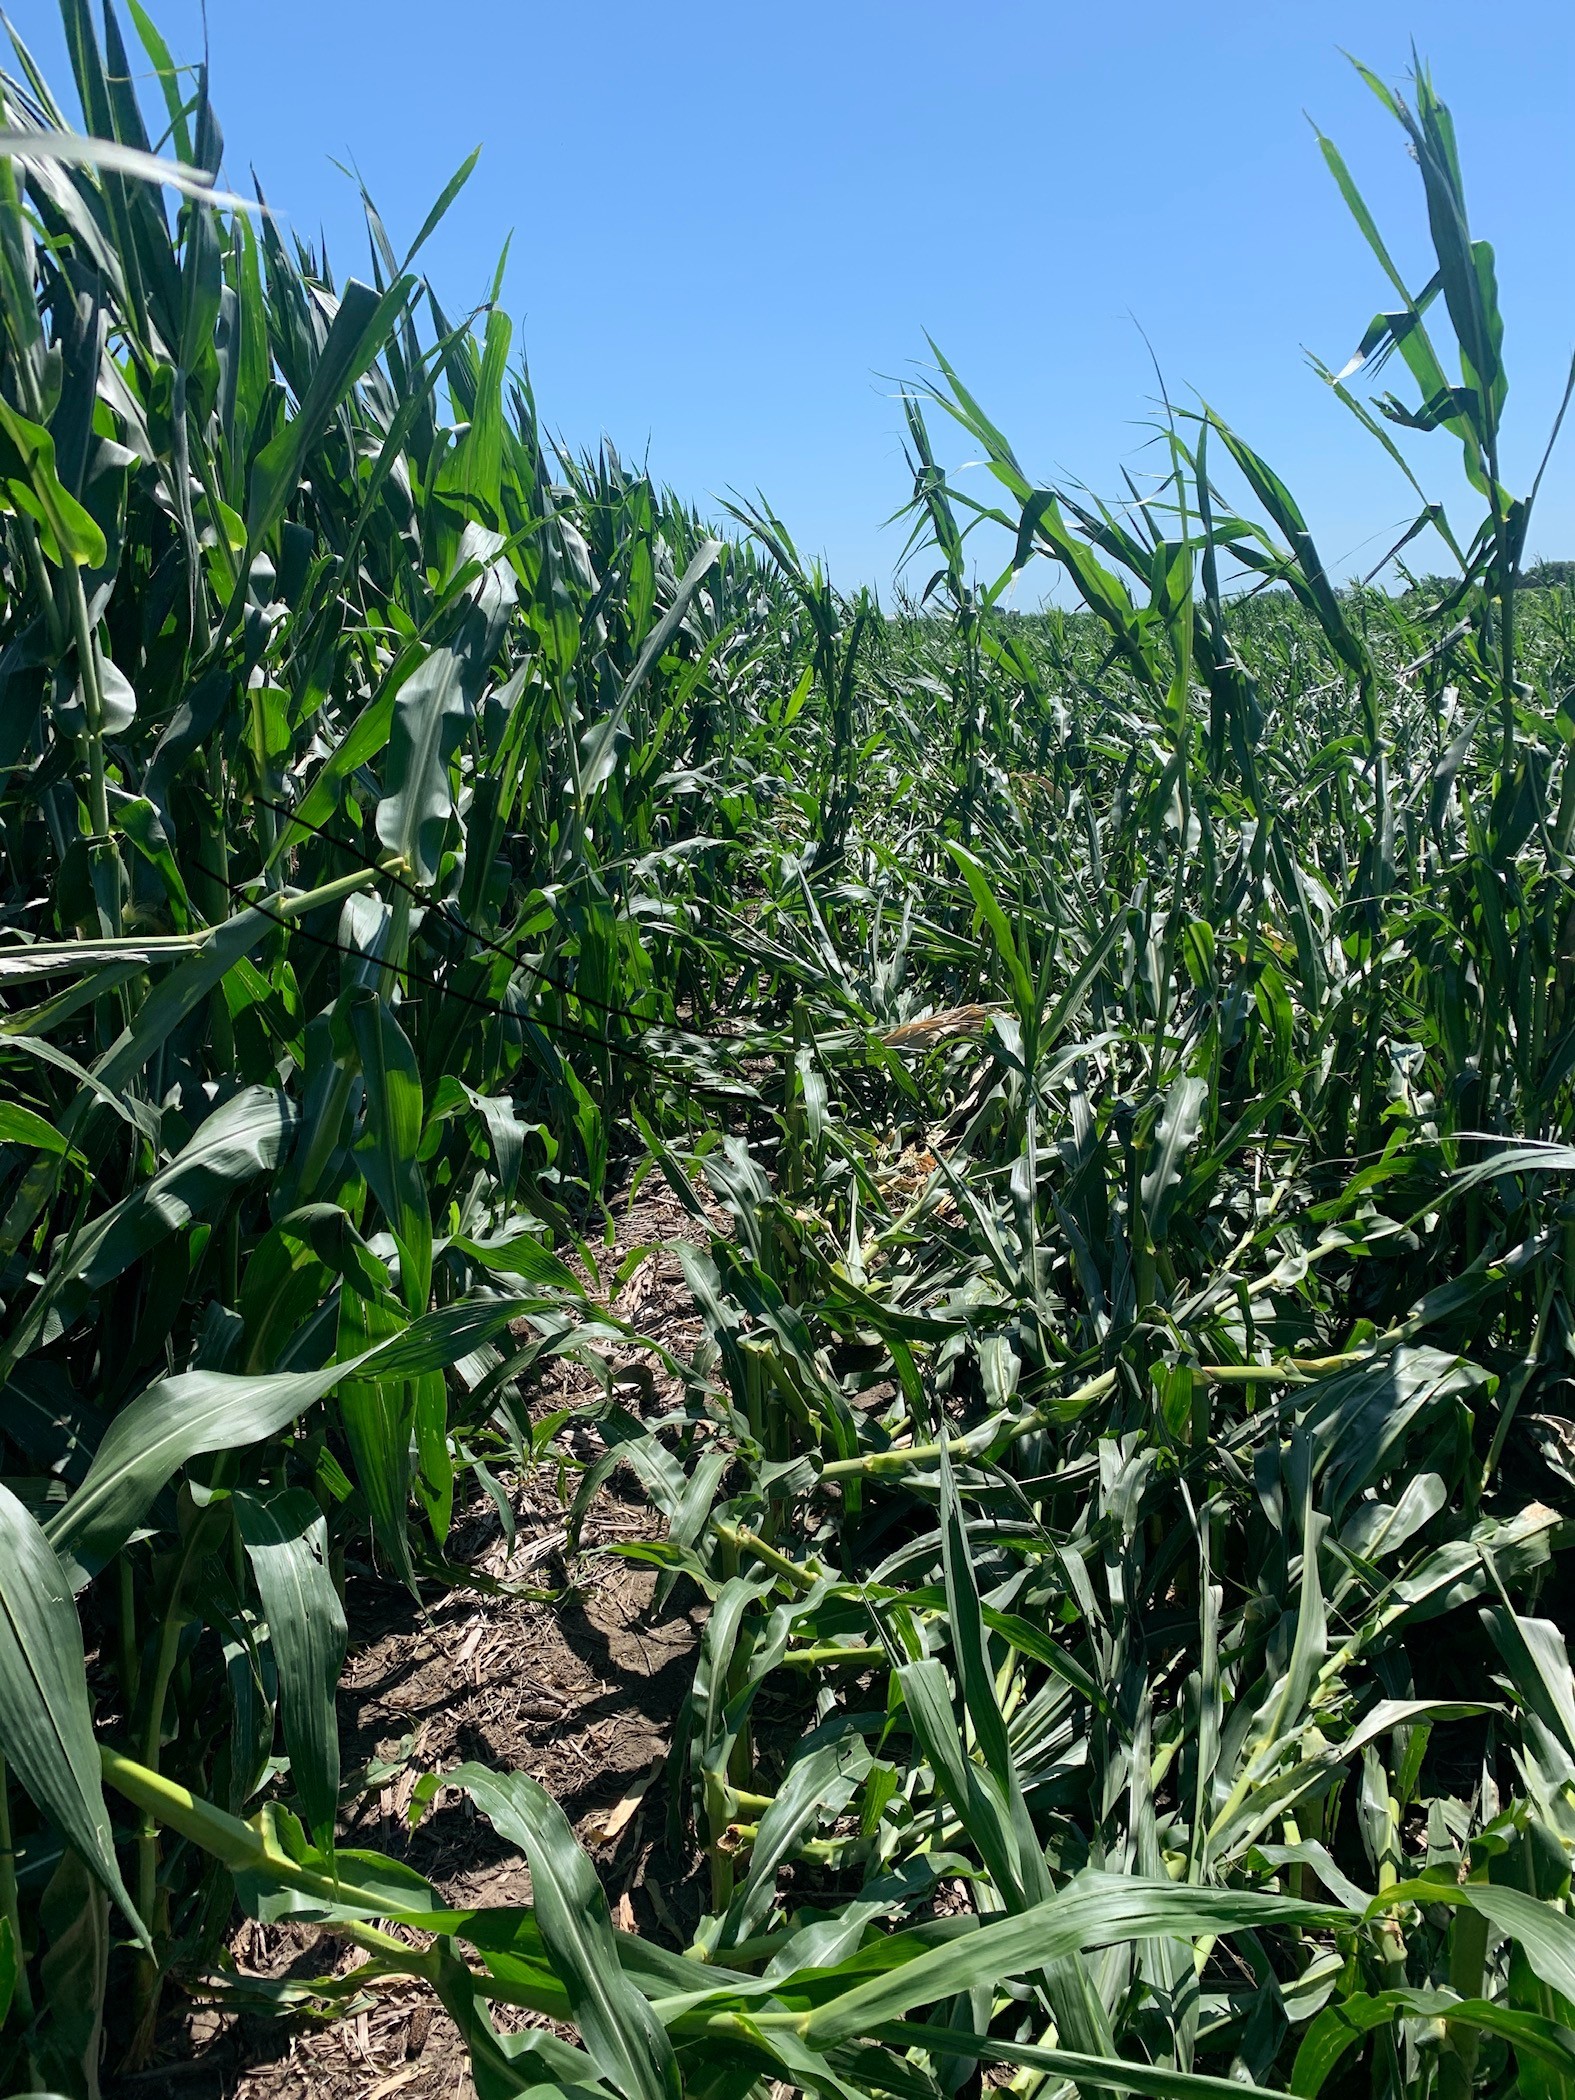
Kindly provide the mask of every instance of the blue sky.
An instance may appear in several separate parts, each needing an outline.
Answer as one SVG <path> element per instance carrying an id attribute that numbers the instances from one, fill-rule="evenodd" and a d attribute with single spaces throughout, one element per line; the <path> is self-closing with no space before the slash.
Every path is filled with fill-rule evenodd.
<path id="1" fill-rule="evenodd" d="M 888 585 L 904 534 L 881 524 L 907 495 L 896 388 L 934 337 L 1034 472 L 1117 493 L 1123 464 L 1139 472 L 1155 384 L 1145 334 L 1176 397 L 1196 388 L 1270 459 L 1301 500 L 1330 564 L 1343 574 L 1373 561 L 1409 514 L 1405 485 L 1304 364 L 1303 347 L 1343 364 L 1385 288 L 1324 167 L 1304 110 L 1339 141 L 1413 283 L 1429 274 L 1419 182 L 1397 130 L 1340 55 L 1343 46 L 1398 83 L 1415 40 L 1457 117 L 1475 231 L 1497 245 L 1511 387 L 1506 467 L 1527 483 L 1555 410 L 1575 337 L 1575 9 L 1545 1 L 1211 1 L 1206 7 L 859 0 L 758 4 L 424 0 L 208 0 L 215 93 L 237 187 L 251 164 L 298 231 L 326 235 L 338 272 L 365 271 L 357 197 L 332 160 L 356 161 L 399 242 L 473 144 L 482 162 L 425 259 L 451 310 L 481 300 L 512 230 L 505 297 L 549 424 L 579 446 L 604 432 L 692 498 L 760 487 L 805 548 L 824 552 L 840 580 Z M 1575 429 L 1544 485 L 1533 550 L 1575 556 Z M 11 17 L 61 88 L 68 78 L 54 0 L 19 0 Z M 201 53 L 196 0 L 151 0 L 177 57 Z M 1458 494 L 1455 447 L 1440 435 L 1416 450 L 1430 493 Z M 966 442 L 936 433 L 951 465 L 968 459 Z"/>

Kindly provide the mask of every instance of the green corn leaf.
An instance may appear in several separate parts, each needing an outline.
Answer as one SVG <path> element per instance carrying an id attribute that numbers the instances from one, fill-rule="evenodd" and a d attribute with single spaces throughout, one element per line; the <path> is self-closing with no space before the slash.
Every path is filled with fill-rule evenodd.
<path id="1" fill-rule="evenodd" d="M 484 347 L 467 429 L 445 459 L 436 484 L 441 493 L 458 499 L 467 511 L 479 506 L 501 525 L 503 521 L 501 494 L 505 437 L 503 391 L 513 324 L 499 308 L 487 315 Z"/>
<path id="2" fill-rule="evenodd" d="M 166 43 L 138 0 L 128 0 L 129 11 L 139 39 L 158 76 L 178 159 L 188 164 L 192 164 L 193 154 L 187 118 L 187 105 L 180 84 L 177 68 Z"/>
<path id="3" fill-rule="evenodd" d="M 1187 1156 L 1201 1129 L 1209 1098 L 1208 1082 L 1196 1075 L 1186 1073 L 1175 1080 L 1166 1094 L 1140 1186 L 1145 1217 L 1152 1240 L 1160 1244 L 1168 1231 L 1171 1198 L 1183 1175 Z"/>
<path id="4" fill-rule="evenodd" d="M 119 1035 L 92 1070 L 101 1087 L 124 1089 L 180 1024 L 190 1016 L 241 957 L 250 953 L 265 937 L 277 931 L 277 919 L 262 910 L 246 908 L 215 928 L 197 952 L 168 971 L 142 1003 L 133 1022 Z"/>
<path id="5" fill-rule="evenodd" d="M 426 1309 L 431 1287 L 432 1231 L 426 1191 L 418 1159 L 423 1122 L 422 1087 L 414 1053 L 389 1004 L 366 991 L 353 998 L 349 1014 L 367 1088 L 367 1128 L 354 1153 L 391 1228 L 401 1256 L 401 1295 L 413 1317 Z"/>
<path id="6" fill-rule="evenodd" d="M 444 833 L 455 810 L 450 768 L 470 714 L 492 662 L 516 592 L 512 572 L 496 557 L 504 542 L 498 536 L 469 525 L 460 551 L 460 562 L 484 565 L 456 637 L 449 645 L 432 650 L 398 689 L 391 712 L 386 792 L 376 811 L 377 834 L 384 846 L 400 855 L 416 882 L 427 885 L 436 878 Z"/>
<path id="7" fill-rule="evenodd" d="M 159 876 L 169 902 L 172 921 L 177 932 L 188 931 L 193 915 L 186 884 L 158 810 L 146 795 L 129 797 L 116 803 L 113 812 L 114 827 L 130 839 Z"/>
<path id="8" fill-rule="evenodd" d="M 35 521 L 46 557 L 59 566 L 69 563 L 97 568 L 106 561 L 107 547 L 100 525 L 60 481 L 57 471 L 54 441 L 50 432 L 27 420 L 0 395 L 0 485 L 10 498 L 10 507 L 19 508 Z"/>
<path id="9" fill-rule="evenodd" d="M 1314 2020 L 1300 2046 L 1292 2070 L 1290 2091 L 1302 2100 L 1314 2100 L 1345 2057 L 1371 2032 L 1408 2018 L 1444 2023 L 1445 2027 L 1497 2035 L 1512 2044 L 1519 2060 L 1547 2066 L 1562 2083 L 1575 2078 L 1575 2035 L 1552 2018 L 1484 1999 L 1463 1999 L 1448 1990 L 1397 1989 L 1369 1995 L 1354 1993 L 1326 2007 Z"/>
<path id="10" fill-rule="evenodd" d="M 698 546 L 677 586 L 671 604 L 644 643 L 630 673 L 610 710 L 583 739 L 580 763 L 580 790 L 587 798 L 609 778 L 616 762 L 617 748 L 632 703 L 653 668 L 676 635 L 689 608 L 722 550 L 722 542 L 708 538 Z"/>
<path id="11" fill-rule="evenodd" d="M 947 850 L 963 875 L 980 916 L 988 926 L 1011 985 L 1019 1016 L 1028 1015 L 1034 1008 L 1034 991 L 1031 977 L 1005 915 L 990 885 L 985 869 L 975 855 L 955 841 L 947 841 Z"/>
<path id="12" fill-rule="evenodd" d="M 1403 1345 L 1316 1388 L 1304 1419 L 1323 1478 L 1322 1499 L 1327 1513 L 1337 1522 L 1359 1492 L 1380 1476 L 1414 1424 L 1453 1401 L 1468 1402 L 1486 1384 L 1486 1374 L 1476 1366 L 1432 1347 Z"/>
<path id="13" fill-rule="evenodd" d="M 0 130 L 0 152 L 72 167 L 97 168 L 111 174 L 158 186 L 166 185 L 211 208 L 247 212 L 258 211 L 257 201 L 211 187 L 204 172 L 104 137 L 85 136 L 64 130 L 34 131 Z"/>
<path id="14" fill-rule="evenodd" d="M 0 1750 L 19 1780 L 123 1913 L 144 1945 L 152 1945 L 122 1880 L 103 1794 L 87 1687 L 81 1631 L 68 1577 L 45 1534 L 9 1489 L 0 1484 Z"/>
<path id="15" fill-rule="evenodd" d="M 1506 1601 L 1482 1614 L 1509 1672 L 1516 1693 L 1558 1741 L 1568 1757 L 1575 1761 L 1575 1682 L 1561 1629 L 1549 1620 L 1517 1615 Z"/>
<path id="16" fill-rule="evenodd" d="M 246 1328 L 246 1369 L 275 1369 L 295 1336 L 323 1302 L 337 1276 L 350 1292 L 387 1292 L 390 1280 L 387 1268 L 372 1255 L 341 1206 L 316 1203 L 299 1208 L 283 1216 L 255 1247 L 242 1273 L 238 1309 Z M 357 1353 L 364 1341 L 340 1350 L 341 1357 Z"/>
<path id="17" fill-rule="evenodd" d="M 282 1723 L 294 1782 L 315 1845 L 332 1856 L 338 1804 L 340 1762 L 335 1693 L 348 1639 L 344 1614 L 328 1568 L 326 1526 L 315 1500 L 302 1489 L 285 1489 L 264 1497 L 238 1493 L 234 1500 L 236 1518 L 262 1602 L 278 1669 Z"/>
<path id="18" fill-rule="evenodd" d="M 415 280 L 402 275 L 381 296 L 353 278 L 344 287 L 334 319 L 296 416 L 268 443 L 252 467 L 246 515 L 247 557 L 261 546 L 283 514 L 298 485 L 308 452 L 318 442 L 328 421 L 377 356 L 414 290 Z"/>
<path id="19" fill-rule="evenodd" d="M 1437 1901 L 1476 1911 L 1499 1932 L 1514 1939 L 1536 1977 L 1566 2000 L 1575 2000 L 1575 1920 L 1561 1908 L 1512 1886 L 1482 1881 L 1440 1883 L 1427 1879 L 1400 1883 L 1377 1896 L 1369 1907 L 1369 1916 L 1377 1916 L 1400 1903 Z"/>
<path id="20" fill-rule="evenodd" d="M 564 1291 L 580 1299 L 585 1294 L 583 1283 L 559 1257 L 529 1234 L 515 1234 L 501 1240 L 478 1240 L 459 1233 L 448 1242 L 449 1247 L 496 1273 L 521 1276 L 527 1282 Z"/>
<path id="21" fill-rule="evenodd" d="M 44 1038 L 21 1032 L 0 1032 L 0 1050 L 16 1050 L 64 1072 L 122 1120 L 153 1143 L 157 1142 L 160 1125 L 159 1113 L 149 1103 L 110 1089 L 68 1052 Z"/>
<path id="22" fill-rule="evenodd" d="M 462 1786 L 503 1836 L 526 1852 L 531 1869 L 535 1913 L 552 1965 L 565 1986 L 588 2051 L 613 2089 L 628 2100 L 680 2100 L 680 2079 L 671 2044 L 643 1995 L 624 1977 L 604 1891 L 561 1810 L 543 1788 L 524 1774 L 500 1774 L 470 1763 L 444 1775 L 444 1784 Z"/>
<path id="23" fill-rule="evenodd" d="M 482 150 L 479 146 L 473 149 L 446 184 L 424 220 L 404 259 L 403 268 L 408 269 L 415 256 L 434 232 L 465 185 L 478 162 Z"/>
<path id="24" fill-rule="evenodd" d="M 69 1150 L 69 1140 L 55 1126 L 33 1111 L 13 1102 L 0 1103 L 0 1143 L 13 1144 L 52 1153 L 64 1153 Z"/>
<path id="25" fill-rule="evenodd" d="M 696 1946 L 704 1946 L 708 1958 L 740 1944 L 759 1928 L 768 1914 L 776 1894 L 777 1872 L 806 1832 L 841 1813 L 872 1765 L 871 1753 L 858 1736 L 843 1736 L 794 1759 L 762 1820 L 751 1850 L 748 1876 L 711 1938 L 703 1931 Z"/>
<path id="26" fill-rule="evenodd" d="M 948 1628 L 955 1657 L 961 1703 L 993 1786 L 994 1802 L 1006 1811 L 992 1847 L 1001 1857 L 1012 1859 L 1015 1871 L 1001 1892 L 1011 1908 L 1043 1902 L 1051 1892 L 1043 1854 L 1027 1811 L 999 1703 L 967 1537 L 950 1457 L 949 1441 L 943 1437 L 939 1471 L 942 1557 Z"/>
<path id="27" fill-rule="evenodd" d="M 109 1980 L 111 1933 L 107 1896 L 82 1856 L 68 1845 L 42 1895 L 38 1915 L 44 1947 L 39 1966 L 41 2006 L 30 2051 L 37 2079 L 78 2100 L 96 2096 Z"/>
<path id="28" fill-rule="evenodd" d="M 1047 1901 L 918 1956 L 890 1974 L 863 1982 L 813 2008 L 802 2027 L 806 2038 L 818 2048 L 874 2030 L 918 2005 L 938 2003 L 977 1984 L 1023 1975 L 1057 1957 L 1146 1938 L 1191 1937 L 1294 1923 L 1331 1925 L 1347 1914 L 1286 1897 L 1182 1885 L 1085 1872 Z"/>
<path id="29" fill-rule="evenodd" d="M 439 1950 L 433 1983 L 442 2004 L 457 2028 L 466 2050 L 477 2100 L 508 2100 L 533 2093 L 576 2100 L 609 2100 L 608 2089 L 596 2079 L 590 2059 L 546 2030 L 528 2028 L 516 2034 L 500 2035 L 487 2014 L 484 1990 L 471 1970 L 445 1949 Z M 501 1981 L 517 1982 L 519 1977 L 495 1972 Z"/>
<path id="30" fill-rule="evenodd" d="M 279 1089 L 258 1086 L 243 1089 L 206 1118 L 189 1143 L 150 1180 L 104 1212 L 72 1242 L 62 1257 L 61 1275 L 96 1292 L 158 1244 L 231 1197 L 240 1186 L 275 1169 L 296 1126 L 297 1112 L 291 1100 Z"/>
<path id="31" fill-rule="evenodd" d="M 1272 2090 L 1243 2079 L 1210 2076 L 1108 2056 L 1095 2056 L 1029 2044 L 1013 2045 L 970 2034 L 967 2030 L 906 2022 L 900 2027 L 880 2035 L 889 2045 L 923 2048 L 945 2059 L 960 2057 L 1042 2071 L 1056 2078 L 1076 2081 L 1083 2090 L 1093 2087 L 1165 2100 L 1268 2100 Z"/>
<path id="32" fill-rule="evenodd" d="M 983 1604 L 981 1611 L 982 1623 L 1013 1646 L 1040 1663 L 1078 1692 L 1097 1711 L 1112 1719 L 1116 1718 L 1108 1696 L 1086 1669 L 1053 1641 L 1043 1629 L 1017 1614 L 1005 1613 Z"/>
<path id="33" fill-rule="evenodd" d="M 417 1588 L 407 1518 L 412 1481 L 411 1447 L 412 1397 L 405 1381 L 388 1379 L 345 1377 L 338 1389 L 338 1407 L 361 1489 L 367 1500 L 374 1540 L 381 1555 L 414 1596 Z M 391 1340 L 405 1329 L 405 1316 L 390 1292 L 377 1292 L 349 1281 L 339 1295 L 338 1354 L 342 1362 L 356 1361 L 376 1345 Z"/>
<path id="34" fill-rule="evenodd" d="M 532 1301 L 502 1300 L 458 1305 L 428 1315 L 348 1361 L 313 1371 L 256 1377 L 198 1370 L 155 1381 L 112 1418 L 81 1487 L 50 1522 L 47 1533 L 57 1550 L 70 1555 L 85 1579 L 121 1547 L 164 1485 L 193 1457 L 212 1451 L 243 1448 L 277 1433 L 349 1376 L 409 1379 L 448 1367 L 506 1328 Z"/>

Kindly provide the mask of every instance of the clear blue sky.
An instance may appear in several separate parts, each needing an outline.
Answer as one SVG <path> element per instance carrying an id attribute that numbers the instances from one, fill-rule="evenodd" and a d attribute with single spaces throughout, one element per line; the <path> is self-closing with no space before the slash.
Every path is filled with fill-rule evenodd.
<path id="1" fill-rule="evenodd" d="M 474 143 L 482 163 L 426 259 L 452 310 L 482 299 L 512 229 L 506 296 L 548 422 L 578 446 L 605 433 L 691 497 L 761 487 L 806 548 L 825 552 L 840 580 L 888 583 L 903 533 L 881 523 L 907 494 L 894 385 L 934 336 L 1031 468 L 1116 492 L 1122 463 L 1137 467 L 1154 384 L 1145 332 L 1176 395 L 1196 387 L 1279 468 L 1341 573 L 1374 559 L 1408 511 L 1404 484 L 1302 362 L 1303 346 L 1340 365 L 1385 288 L 1324 167 L 1304 111 L 1340 142 L 1414 284 L 1428 275 L 1419 184 L 1398 132 L 1340 55 L 1344 46 L 1394 82 L 1405 75 L 1413 36 L 1457 118 L 1476 233 L 1495 241 L 1508 322 L 1510 477 L 1527 480 L 1564 383 L 1575 327 L 1575 11 L 1552 1 L 1213 0 L 1201 7 L 868 0 L 654 1 L 426 0 L 209 0 L 214 89 L 236 187 L 255 164 L 271 199 L 303 234 L 325 233 L 338 272 L 365 271 L 357 198 L 332 159 L 355 159 L 399 242 Z M 1575 556 L 1575 429 L 1545 486 L 1533 550 Z M 54 0 L 13 0 L 12 18 L 63 89 L 67 76 Z M 151 0 L 177 57 L 202 50 L 197 0 Z M 1459 489 L 1455 447 L 1440 435 L 1418 449 L 1427 486 L 1446 497 Z"/>

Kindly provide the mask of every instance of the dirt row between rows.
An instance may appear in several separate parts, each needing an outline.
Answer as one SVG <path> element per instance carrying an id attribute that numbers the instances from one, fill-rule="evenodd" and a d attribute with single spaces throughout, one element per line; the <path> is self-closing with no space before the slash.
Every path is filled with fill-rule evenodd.
<path id="1" fill-rule="evenodd" d="M 361 1574 L 346 1581 L 350 1650 L 338 1704 L 344 1770 L 374 1777 L 341 1821 L 341 1842 L 400 1858 L 430 1880 L 455 1907 L 528 1902 L 531 1882 L 524 1862 L 456 1790 L 442 1794 L 413 1831 L 407 1816 L 419 1777 L 471 1760 L 530 1773 L 553 1793 L 595 1861 L 620 1924 L 667 1940 L 688 1938 L 703 1904 L 697 1859 L 670 1844 L 664 1765 L 691 1676 L 704 1610 L 691 1588 L 657 1621 L 650 1612 L 656 1573 L 601 1549 L 662 1530 L 629 1474 L 616 1470 L 588 1511 L 580 1554 L 565 1566 L 559 1466 L 545 1463 L 532 1475 L 502 1474 L 517 1528 L 511 1551 L 492 1500 L 477 1492 L 454 1523 L 450 1557 L 484 1576 L 554 1592 L 538 1598 L 455 1588 L 418 1614 L 406 1591 Z M 422 1984 L 378 1984 L 353 2011 L 333 2019 L 224 2010 L 172 1988 L 156 2059 L 138 2073 L 105 2080 L 108 2100 L 168 2092 L 208 2100 L 474 2100 L 460 2035 Z M 614 1311 L 681 1360 L 690 1357 L 702 1333 L 673 1246 L 697 1231 L 671 1192 L 653 1179 L 619 1218 L 614 1265 L 633 1247 L 652 1248 L 614 1299 Z M 243 1920 L 231 1936 L 236 1981 L 266 1990 L 355 1968 L 362 1956 L 309 1926 Z M 529 1395 L 534 1414 L 592 1403 L 600 1390 L 588 1368 L 560 1360 Z M 643 1405 L 660 1409 L 678 1398 L 677 1382 L 646 1352 L 628 1349 L 614 1359 L 652 1367 Z M 534 2017 L 502 2005 L 493 2011 L 503 2029 Z M 601 1446 L 587 1430 L 575 1455 L 590 1458 Z"/>

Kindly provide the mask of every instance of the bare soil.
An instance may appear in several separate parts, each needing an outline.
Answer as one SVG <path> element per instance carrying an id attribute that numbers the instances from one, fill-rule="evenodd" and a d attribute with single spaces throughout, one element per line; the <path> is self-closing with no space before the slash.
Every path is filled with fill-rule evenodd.
<path id="1" fill-rule="evenodd" d="M 665 1938 L 686 1937 L 702 1909 L 694 1855 L 670 1850 L 668 1752 L 692 1671 L 704 1609 L 687 1586 L 658 1621 L 651 1612 L 656 1573 L 604 1549 L 663 1529 L 630 1476 L 616 1471 L 593 1501 L 572 1567 L 561 1554 L 565 1506 L 579 1476 L 545 1464 L 529 1475 L 502 1474 L 518 1530 L 510 1552 L 495 1505 L 479 1493 L 458 1518 L 448 1546 L 451 1559 L 497 1581 L 541 1587 L 534 1597 L 455 1588 L 418 1612 L 408 1593 L 365 1574 L 347 1580 L 350 1651 L 338 1698 L 344 1770 L 378 1775 L 341 1818 L 341 1841 L 405 1860 L 458 1907 L 529 1901 L 528 1867 L 456 1790 L 442 1793 L 414 1830 L 407 1817 L 419 1777 L 473 1760 L 532 1774 L 555 1796 L 597 1864 L 619 1925 Z M 105 2081 L 110 2100 L 166 2092 L 210 2100 L 474 2100 L 465 2053 L 455 2028 L 422 1984 L 378 1984 L 335 2019 L 220 2009 L 172 1985 L 155 2061 L 136 2073 Z M 682 1361 L 702 1334 L 673 1247 L 698 1231 L 670 1191 L 653 1178 L 622 1216 L 610 1267 L 638 1245 L 653 1247 L 616 1296 L 614 1310 Z M 238 1918 L 230 1944 L 236 1984 L 345 1974 L 363 1958 L 316 1928 Z M 614 1370 L 651 1367 L 618 1394 L 625 1403 L 658 1412 L 677 1398 L 676 1382 L 646 1351 L 618 1349 Z M 591 1403 L 600 1389 L 585 1366 L 556 1362 L 531 1397 L 534 1413 Z M 535 2017 L 497 2007 L 501 2028 Z M 582 1431 L 579 1456 L 601 1449 L 593 1431 Z"/>

